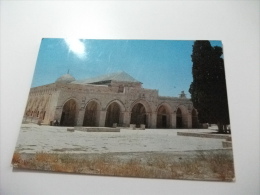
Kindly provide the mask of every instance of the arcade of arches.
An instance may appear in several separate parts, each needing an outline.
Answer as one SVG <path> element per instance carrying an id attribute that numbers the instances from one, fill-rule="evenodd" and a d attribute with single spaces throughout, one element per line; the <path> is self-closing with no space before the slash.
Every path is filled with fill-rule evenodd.
<path id="1" fill-rule="evenodd" d="M 134 78 L 130 75 L 123 71 L 111 73 L 81 80 L 78 80 L 69 74 L 62 75 L 53 83 L 48 84 L 31 88 L 23 119 L 23 123 L 32 123 L 48 125 L 76 126 L 105 127 L 111 127 L 116 125 L 122 127 L 129 127 L 131 123 L 139 127 L 144 124 L 146 128 L 196 128 L 200 125 L 198 121 L 197 112 L 194 108 L 191 100 L 187 98 L 183 90 L 177 97 L 160 96 L 158 89 L 147 89 L 142 86 L 143 83 Z"/>
<path id="2" fill-rule="evenodd" d="M 135 124 L 138 128 L 142 123 L 148 128 L 198 128 L 197 114 L 194 108 L 190 113 L 183 108 L 178 107 L 176 111 L 172 111 L 172 109 L 165 105 L 159 105 L 156 112 L 148 112 L 145 106 L 141 103 L 137 103 L 132 107 L 130 112 L 126 111 L 124 107 L 115 101 L 111 103 L 107 106 L 105 110 L 101 110 L 100 104 L 95 101 L 91 101 L 84 107 L 84 112 L 80 112 L 78 108 L 77 104 L 75 100 L 71 99 L 66 102 L 63 106 L 60 121 L 60 125 L 63 126 L 101 126 L 112 127 L 115 123 L 119 126 L 127 127 L 131 124 Z M 79 114 L 82 113 L 83 117 L 82 121 L 76 119 Z"/>

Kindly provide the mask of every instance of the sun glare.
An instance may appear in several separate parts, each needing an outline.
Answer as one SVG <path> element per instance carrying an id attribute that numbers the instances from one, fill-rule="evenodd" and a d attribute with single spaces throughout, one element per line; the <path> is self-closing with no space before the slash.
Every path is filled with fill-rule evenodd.
<path id="1" fill-rule="evenodd" d="M 85 58 L 86 56 L 85 46 L 83 42 L 79 39 L 72 38 L 68 38 L 63 40 L 65 41 L 65 42 L 68 48 L 69 48 L 69 52 L 73 52 L 74 54 L 80 58 Z"/>

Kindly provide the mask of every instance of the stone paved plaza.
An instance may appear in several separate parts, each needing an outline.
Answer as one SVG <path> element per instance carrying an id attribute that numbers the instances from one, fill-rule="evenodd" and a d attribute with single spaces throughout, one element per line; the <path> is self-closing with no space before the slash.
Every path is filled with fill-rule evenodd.
<path id="1" fill-rule="evenodd" d="M 121 129 L 120 132 L 84 132 L 78 131 L 72 132 L 68 132 L 66 127 L 46 126 L 40 126 L 33 124 L 23 124 L 20 133 L 16 147 L 16 151 L 23 153 L 50 152 L 82 153 L 99 153 L 122 152 L 169 152 L 205 150 L 223 149 L 222 144 L 223 139 L 205 138 L 182 136 L 178 136 L 176 132 L 212 132 L 212 130 L 204 129 L 193 129 L 195 130 L 187 129 L 155 129 L 137 130 Z"/>

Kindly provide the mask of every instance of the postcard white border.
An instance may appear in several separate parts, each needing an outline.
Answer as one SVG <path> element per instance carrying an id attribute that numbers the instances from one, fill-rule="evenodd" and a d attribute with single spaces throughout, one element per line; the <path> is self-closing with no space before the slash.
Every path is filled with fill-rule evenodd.
<path id="1" fill-rule="evenodd" d="M 131 2 L 125 1 L 102 2 L 86 1 L 56 1 L 52 2 L 44 1 L 1 1 L 0 12 L 1 24 L 1 51 L 0 55 L 1 65 L 1 151 L 0 155 L 1 163 L 1 179 L 0 194 L 151 194 L 258 194 L 259 188 L 259 69 L 259 1 L 135 1 Z M 13 173 L 10 163 L 18 135 L 24 109 L 31 82 L 41 38 L 61 38 L 70 36 L 81 38 L 132 39 L 164 39 L 183 40 L 206 39 L 223 40 L 231 120 L 233 132 L 233 138 L 236 178 L 236 182 L 232 183 L 193 181 L 145 179 L 94 176 L 67 174 L 28 172 L 21 171 Z"/>

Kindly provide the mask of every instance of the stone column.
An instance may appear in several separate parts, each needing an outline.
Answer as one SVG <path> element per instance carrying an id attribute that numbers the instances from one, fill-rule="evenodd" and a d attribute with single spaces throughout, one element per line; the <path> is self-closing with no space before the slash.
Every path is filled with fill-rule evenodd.
<path id="1" fill-rule="evenodd" d="M 124 112 L 120 112 L 119 119 L 119 123 L 116 125 L 120 126 L 118 125 L 123 126 L 124 114 Z"/>
<path id="2" fill-rule="evenodd" d="M 131 112 L 122 112 L 123 118 L 123 126 L 128 127 L 130 126 Z"/>
<path id="3" fill-rule="evenodd" d="M 107 112 L 102 110 L 101 112 L 100 110 L 100 114 L 98 126 L 101 127 L 105 127 L 106 114 Z"/>
<path id="4" fill-rule="evenodd" d="M 176 128 L 176 112 L 170 114 L 171 120 L 171 128 Z"/>
<path id="5" fill-rule="evenodd" d="M 188 112 L 187 117 L 187 128 L 190 128 L 188 129 L 192 128 L 192 116 L 191 112 Z"/>
<path id="6" fill-rule="evenodd" d="M 83 108 L 82 110 L 82 107 L 79 111 L 77 119 L 76 126 L 83 126 L 84 117 L 85 113 L 85 109 Z"/>
<path id="7" fill-rule="evenodd" d="M 157 122 L 157 112 L 153 112 L 151 113 L 150 126 L 152 128 L 156 128 Z"/>
<path id="8" fill-rule="evenodd" d="M 96 117 L 95 126 L 99 126 L 100 116 L 101 110 L 97 110 Z"/>
<path id="9" fill-rule="evenodd" d="M 49 118 L 50 121 L 58 120 L 60 123 L 62 112 L 62 107 L 61 106 L 57 106 L 55 110 L 54 116 Z"/>

